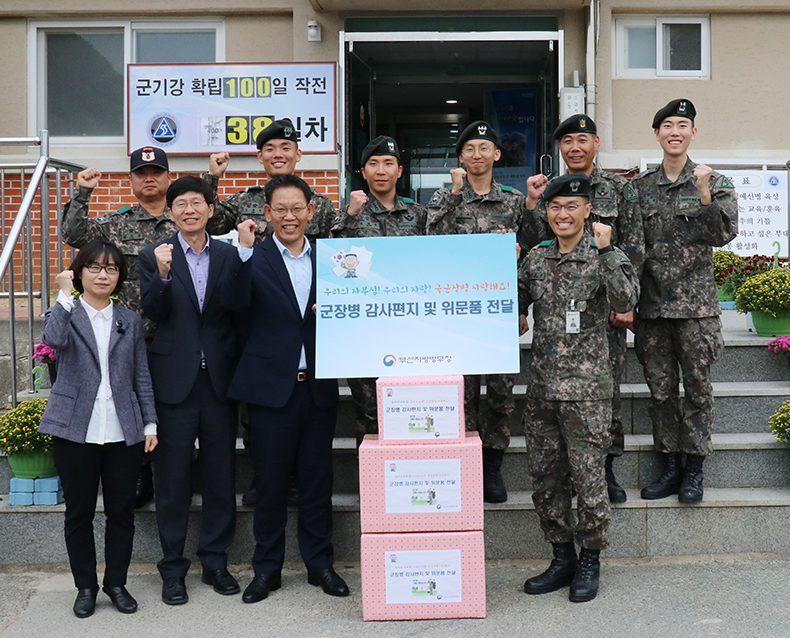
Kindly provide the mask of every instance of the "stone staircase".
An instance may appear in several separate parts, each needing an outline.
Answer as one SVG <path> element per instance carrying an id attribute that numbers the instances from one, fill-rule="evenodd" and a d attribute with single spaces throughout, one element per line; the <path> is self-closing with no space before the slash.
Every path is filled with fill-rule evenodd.
<path id="1" fill-rule="evenodd" d="M 631 346 L 622 392 L 627 445 L 623 457 L 615 461 L 615 473 L 628 493 L 628 503 L 614 506 L 610 545 L 605 557 L 644 557 L 719 553 L 790 552 L 790 539 L 785 531 L 790 525 L 790 446 L 776 442 L 768 427 L 768 418 L 790 395 L 790 370 L 785 356 L 767 352 L 768 340 L 748 332 L 745 316 L 726 310 L 723 317 L 726 348 L 723 357 L 713 368 L 715 411 L 714 453 L 705 463 L 705 501 L 699 505 L 681 505 L 674 496 L 660 501 L 642 501 L 638 490 L 657 476 L 658 460 L 653 451 L 650 422 L 647 413 L 649 393 Z M 543 539 L 532 504 L 522 424 L 525 375 L 517 375 L 511 445 L 505 458 L 503 472 L 509 492 L 508 503 L 485 506 L 486 555 L 490 559 L 548 558 L 550 547 Z M 10 507 L 6 496 L 0 496 L 0 563 L 62 563 L 67 560 L 62 535 L 63 507 Z M 335 551 L 338 562 L 359 560 L 359 516 L 358 471 L 354 435 L 353 406 L 348 388 L 343 385 L 334 445 L 334 491 Z M 251 460 L 237 440 L 237 488 L 239 503 L 236 539 L 229 554 L 232 563 L 248 563 L 252 553 L 252 509 L 241 506 L 241 494 L 249 486 L 252 475 Z M 153 504 L 139 511 L 133 561 L 154 563 L 160 556 Z M 195 493 L 188 549 L 194 551 L 201 508 L 200 494 Z M 288 560 L 298 562 L 293 511 L 289 523 Z M 0 492 L 7 491 L 11 475 L 6 458 L 0 458 Z M 530 332 L 522 340 L 522 370 L 526 369 L 530 353 Z M 102 518 L 97 516 L 97 528 L 102 526 Z"/>

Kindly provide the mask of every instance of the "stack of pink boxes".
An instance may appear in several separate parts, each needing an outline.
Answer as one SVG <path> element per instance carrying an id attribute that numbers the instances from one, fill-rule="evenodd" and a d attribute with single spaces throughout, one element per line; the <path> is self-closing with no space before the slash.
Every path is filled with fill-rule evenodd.
<path id="1" fill-rule="evenodd" d="M 360 477 L 363 620 L 431 619 L 444 618 L 485 618 L 485 559 L 483 533 L 482 447 L 477 433 L 465 433 L 462 376 L 421 377 L 381 378 L 377 380 L 379 436 L 366 436 L 359 450 Z"/>

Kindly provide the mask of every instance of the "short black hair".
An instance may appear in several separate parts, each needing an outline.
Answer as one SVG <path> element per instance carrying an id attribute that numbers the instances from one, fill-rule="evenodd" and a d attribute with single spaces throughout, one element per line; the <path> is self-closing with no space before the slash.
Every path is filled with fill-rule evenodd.
<path id="1" fill-rule="evenodd" d="M 169 187 L 166 194 L 166 199 L 168 208 L 172 207 L 173 201 L 178 197 L 189 192 L 194 192 L 202 194 L 207 204 L 214 204 L 214 191 L 208 184 L 198 177 L 190 176 L 185 176 L 174 181 Z"/>
<path id="2" fill-rule="evenodd" d="M 115 294 L 121 287 L 127 277 L 128 269 L 126 261 L 121 251 L 115 243 L 101 240 L 94 240 L 81 248 L 69 267 L 74 273 L 73 285 L 80 293 L 84 292 L 81 277 L 82 269 L 95 262 L 106 266 L 111 260 L 119 269 L 118 282 L 111 294 Z"/>
<path id="3" fill-rule="evenodd" d="M 306 203 L 310 203 L 312 196 L 312 192 L 310 187 L 304 180 L 297 176 L 292 174 L 281 174 L 273 177 L 267 181 L 263 189 L 265 203 L 271 205 L 273 194 L 278 188 L 294 187 L 300 189 L 304 194 Z"/>

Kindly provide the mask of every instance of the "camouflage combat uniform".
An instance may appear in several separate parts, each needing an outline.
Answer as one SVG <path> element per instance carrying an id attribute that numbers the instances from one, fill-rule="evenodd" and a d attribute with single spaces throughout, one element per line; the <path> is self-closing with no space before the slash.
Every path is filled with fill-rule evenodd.
<path id="1" fill-rule="evenodd" d="M 221 202 L 215 198 L 215 211 L 207 226 L 207 231 L 213 235 L 221 235 L 236 229 L 239 223 L 248 219 L 255 221 L 258 226 L 255 232 L 255 243 L 262 241 L 274 231 L 266 222 L 264 210 L 264 195 L 262 186 L 253 186 L 244 191 L 233 194 Z M 315 207 L 314 215 L 307 225 L 305 234 L 309 241 L 313 242 L 318 238 L 327 238 L 335 218 L 335 210 L 331 201 L 325 196 L 313 190 L 311 200 Z"/>
<path id="2" fill-rule="evenodd" d="M 531 232 L 524 232 L 525 198 L 519 191 L 493 181 L 490 192 L 485 195 L 478 195 L 465 179 L 462 193 L 453 194 L 446 187 L 437 191 L 428 204 L 428 235 L 492 233 L 500 230 L 516 232 L 524 253 L 538 242 Z M 514 381 L 512 375 L 486 375 L 487 400 L 484 406 L 480 401 L 481 379 L 480 375 L 464 376 L 466 426 L 467 431 L 479 431 L 484 447 L 499 450 L 508 449 L 510 438 L 510 418 L 515 406 L 512 391 Z"/>
<path id="3" fill-rule="evenodd" d="M 611 243 L 622 250 L 635 266 L 638 276 L 640 276 L 644 257 L 644 235 L 641 215 L 635 190 L 623 176 L 594 167 L 590 176 L 592 212 L 586 224 L 590 231 L 592 222 L 602 222 L 612 227 Z M 612 417 L 610 430 L 612 437 L 612 444 L 609 453 L 615 456 L 622 456 L 624 449 L 624 431 L 622 419 L 622 405 L 620 389 L 625 369 L 627 348 L 626 344 L 627 328 L 616 328 L 607 322 L 607 337 L 609 348 L 609 355 L 613 376 Z M 539 226 L 541 239 L 553 238 L 554 234 L 549 228 L 544 201 L 541 199 L 533 215 L 540 220 Z"/>
<path id="4" fill-rule="evenodd" d="M 610 446 L 612 379 L 606 332 L 610 311 L 627 312 L 635 306 L 639 293 L 639 284 L 635 269 L 623 252 L 618 249 L 599 254 L 590 234 L 586 232 L 577 247 L 567 255 L 560 254 L 557 239 L 542 242 L 530 252 L 519 269 L 519 306 L 523 314 L 534 304 L 534 332 L 524 420 L 530 473 L 534 484 L 533 500 L 546 538 L 551 543 L 576 542 L 584 548 L 598 550 L 606 547 L 610 517 L 609 502 L 604 474 L 604 462 Z M 566 332 L 566 311 L 579 311 L 580 334 Z M 578 523 L 574 525 L 571 507 L 572 485 L 578 494 Z"/>
<path id="5" fill-rule="evenodd" d="M 719 316 L 721 312 L 716 292 L 712 261 L 712 247 L 725 245 L 737 236 L 738 202 L 732 183 L 724 176 L 714 171 L 710 178 L 711 204 L 702 206 L 693 173 L 696 164 L 689 160 L 674 183 L 667 178 L 662 165 L 644 171 L 633 180 L 643 217 L 646 249 L 635 348 L 651 392 L 650 411 L 656 450 L 663 453 L 680 451 L 704 457 L 712 451 L 710 432 L 712 424 L 713 392 L 709 377 L 710 365 L 718 359 L 724 347 Z M 682 370 L 685 397 L 681 409 L 678 364 Z"/>
<path id="6" fill-rule="evenodd" d="M 118 293 L 118 300 L 120 304 L 142 315 L 137 257 L 140 251 L 151 244 L 171 236 L 178 231 L 167 210 L 159 217 L 154 217 L 139 204 L 130 207 L 125 206 L 116 211 L 97 217 L 88 217 L 89 200 L 93 189 L 78 185 L 77 194 L 65 204 L 60 221 L 62 238 L 65 243 L 78 249 L 95 240 L 109 241 L 116 244 L 125 258 L 128 266 L 128 274 L 126 279 Z M 155 325 L 151 320 L 142 316 L 146 341 L 152 338 Z"/>
<path id="7" fill-rule="evenodd" d="M 423 206 L 410 199 L 397 196 L 393 210 L 388 210 L 372 195 L 368 195 L 368 200 L 357 215 L 353 216 L 347 213 L 347 206 L 341 208 L 331 229 L 331 238 L 346 238 L 396 236 L 416 236 L 425 234 L 427 211 Z M 349 378 L 348 383 L 355 404 L 357 432 L 357 445 L 361 444 L 365 434 L 378 434 L 376 382 L 373 378 Z"/>

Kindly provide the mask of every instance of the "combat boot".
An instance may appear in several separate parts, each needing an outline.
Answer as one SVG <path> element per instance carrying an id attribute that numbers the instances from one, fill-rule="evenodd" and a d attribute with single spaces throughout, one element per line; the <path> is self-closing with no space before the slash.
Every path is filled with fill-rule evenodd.
<path id="1" fill-rule="evenodd" d="M 504 450 L 498 450 L 491 448 L 483 448 L 483 470 L 484 492 L 484 501 L 491 503 L 501 503 L 507 501 L 507 493 L 505 488 L 500 470 L 504 455 Z"/>
<path id="2" fill-rule="evenodd" d="M 597 596 L 599 585 L 600 564 L 599 559 L 600 550 L 593 550 L 582 548 L 579 555 L 578 566 L 574 577 L 570 585 L 569 600 L 572 602 L 586 602 L 592 600 Z"/>
<path id="3" fill-rule="evenodd" d="M 605 477 L 607 485 L 608 496 L 611 503 L 625 503 L 627 499 L 626 491 L 618 484 L 613 472 L 612 466 L 614 455 L 608 454 L 605 461 Z"/>
<path id="4" fill-rule="evenodd" d="M 678 493 L 682 479 L 680 464 L 680 454 L 676 452 L 663 454 L 663 473 L 657 480 L 641 490 L 641 497 L 647 500 L 660 499 Z"/>
<path id="5" fill-rule="evenodd" d="M 681 485 L 679 490 L 678 497 L 679 502 L 683 503 L 692 504 L 700 503 L 703 499 L 703 474 L 702 467 L 705 456 L 687 454 L 685 468 Z"/>
<path id="6" fill-rule="evenodd" d="M 577 569 L 577 556 L 573 542 L 558 544 L 553 544 L 553 553 L 554 557 L 547 570 L 535 577 L 528 579 L 524 584 L 525 593 L 534 595 L 552 592 L 571 584 Z"/>

